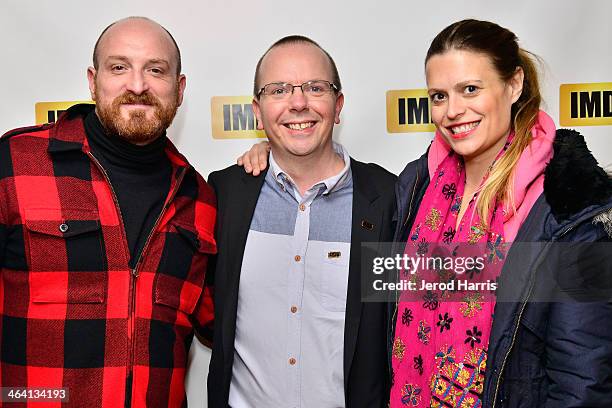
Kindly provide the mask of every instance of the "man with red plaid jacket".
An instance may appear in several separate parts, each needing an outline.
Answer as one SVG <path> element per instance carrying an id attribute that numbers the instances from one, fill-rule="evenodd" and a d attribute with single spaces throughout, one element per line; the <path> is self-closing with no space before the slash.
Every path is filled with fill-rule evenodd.
<path id="1" fill-rule="evenodd" d="M 211 285 L 204 279 L 209 256 L 216 251 L 213 235 L 216 211 L 213 191 L 164 135 L 182 101 L 185 78 L 180 72 L 180 52 L 170 34 L 156 22 L 140 17 L 121 20 L 108 27 L 99 38 L 94 51 L 94 66 L 87 70 L 94 105 L 76 105 L 61 116 L 57 123 L 7 132 L 0 140 L 0 383 L 1 387 L 65 389 L 68 405 L 92 407 L 177 407 L 186 405 L 184 379 L 188 353 L 195 329 L 205 341 L 211 339 L 212 319 Z"/>

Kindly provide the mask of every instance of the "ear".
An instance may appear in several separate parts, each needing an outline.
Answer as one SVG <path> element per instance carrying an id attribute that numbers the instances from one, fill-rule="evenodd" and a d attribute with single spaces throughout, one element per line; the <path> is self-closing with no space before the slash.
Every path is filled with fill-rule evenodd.
<path id="1" fill-rule="evenodd" d="M 186 78 L 184 74 L 180 74 L 178 80 L 178 106 L 182 105 L 183 100 L 184 92 L 186 85 Z"/>
<path id="2" fill-rule="evenodd" d="M 344 101 L 344 97 L 343 93 L 339 93 L 336 100 L 335 107 L 335 117 L 334 121 L 336 125 L 340 123 L 340 113 L 343 107 Z"/>
<path id="3" fill-rule="evenodd" d="M 262 117 L 261 115 L 261 111 L 258 99 L 257 98 L 253 98 L 252 103 L 253 110 L 257 120 L 257 129 L 260 130 L 264 130 Z"/>
<path id="4" fill-rule="evenodd" d="M 524 80 L 524 72 L 522 67 L 517 67 L 514 74 L 509 80 L 509 84 L 511 91 L 511 100 L 514 104 L 520 97 L 522 93 Z"/>
<path id="5" fill-rule="evenodd" d="M 96 86 L 95 82 L 96 74 L 97 72 L 95 68 L 90 66 L 87 70 L 87 76 L 90 93 L 91 98 L 94 102 L 95 100 Z"/>

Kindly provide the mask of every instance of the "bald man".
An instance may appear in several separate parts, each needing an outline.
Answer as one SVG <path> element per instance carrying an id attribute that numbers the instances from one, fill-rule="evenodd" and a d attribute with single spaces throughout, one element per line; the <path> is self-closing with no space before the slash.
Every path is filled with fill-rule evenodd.
<path id="1" fill-rule="evenodd" d="M 213 235 L 216 210 L 212 190 L 165 136 L 181 102 L 186 81 L 181 72 L 180 51 L 170 33 L 160 25 L 143 17 L 132 17 L 113 23 L 103 31 L 94 48 L 93 65 L 86 70 L 94 105 L 75 105 L 55 123 L 10 131 L 0 139 L 0 383 L 3 388 L 3 401 L 26 401 L 37 396 L 74 405 L 92 407 L 178 407 L 186 405 L 184 379 L 188 352 L 195 329 L 206 342 L 211 339 L 212 315 L 211 290 L 205 278 L 208 256 L 216 251 Z M 29 387 L 28 393 L 14 392 Z"/>
<path id="2" fill-rule="evenodd" d="M 333 58 L 311 38 L 295 35 L 281 38 L 261 56 L 255 71 L 253 107 L 259 128 L 265 130 L 271 146 L 268 169 L 253 178 L 236 165 L 211 174 L 208 179 L 218 198 L 218 253 L 215 264 L 215 337 L 208 379 L 209 407 L 249 407 L 384 408 L 388 400 L 388 374 L 386 344 L 386 307 L 384 303 L 362 302 L 362 268 L 368 256 L 361 243 L 392 241 L 395 176 L 378 166 L 353 160 L 343 146 L 333 141 L 333 127 L 339 123 L 344 100 L 339 74 Z"/>

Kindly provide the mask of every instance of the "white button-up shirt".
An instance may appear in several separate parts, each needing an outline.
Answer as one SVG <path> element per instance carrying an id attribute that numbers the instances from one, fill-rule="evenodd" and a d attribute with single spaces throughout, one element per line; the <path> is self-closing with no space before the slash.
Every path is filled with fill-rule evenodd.
<path id="1" fill-rule="evenodd" d="M 290 178 L 278 165 L 271 154 L 269 169 L 257 203 L 247 239 L 240 277 L 232 382 L 230 388 L 229 404 L 234 408 L 253 407 L 313 407 L 320 408 L 345 407 L 343 361 L 345 316 L 350 250 L 353 184 L 348 153 L 341 145 L 334 143 L 334 149 L 344 160 L 345 166 L 339 174 L 317 183 L 302 196 Z"/>

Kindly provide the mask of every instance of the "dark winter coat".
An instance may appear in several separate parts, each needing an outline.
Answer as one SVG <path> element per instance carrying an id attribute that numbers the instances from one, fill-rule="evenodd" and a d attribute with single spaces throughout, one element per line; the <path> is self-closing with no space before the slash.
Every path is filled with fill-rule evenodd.
<path id="1" fill-rule="evenodd" d="M 482 403 L 484 407 L 538 408 L 599 407 L 612 407 L 612 303 L 608 302 L 612 280 L 610 256 L 602 255 L 601 246 L 610 248 L 612 229 L 612 178 L 601 169 L 587 148 L 582 135 L 570 130 L 558 130 L 554 144 L 554 155 L 545 172 L 544 192 L 535 203 L 519 231 L 506 259 L 500 278 L 489 346 Z M 405 242 L 429 182 L 426 153 L 419 159 L 408 164 L 400 176 L 396 187 L 397 217 L 396 242 Z M 582 255 L 582 263 L 576 261 L 575 247 L 590 243 L 588 251 L 599 251 L 599 259 L 589 264 L 586 255 Z M 389 351 L 393 342 L 395 322 L 390 321 L 388 341 Z M 584 285 L 602 289 L 594 295 L 592 290 L 584 290 Z M 563 287 L 563 295 L 557 292 Z M 395 301 L 390 307 L 398 307 Z"/>

